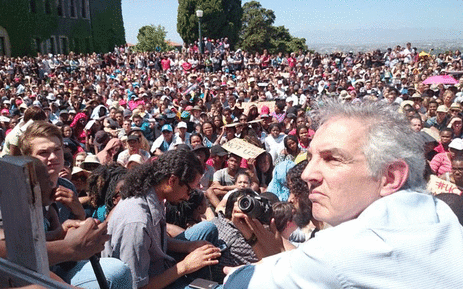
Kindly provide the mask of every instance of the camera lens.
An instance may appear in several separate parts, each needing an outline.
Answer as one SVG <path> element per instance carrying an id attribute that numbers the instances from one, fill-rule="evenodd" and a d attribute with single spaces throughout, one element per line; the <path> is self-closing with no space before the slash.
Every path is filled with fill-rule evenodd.
<path id="1" fill-rule="evenodd" d="M 253 199 L 252 199 L 247 196 L 244 197 L 239 200 L 239 201 L 238 205 L 239 209 L 245 213 L 252 211 L 253 205 Z"/>

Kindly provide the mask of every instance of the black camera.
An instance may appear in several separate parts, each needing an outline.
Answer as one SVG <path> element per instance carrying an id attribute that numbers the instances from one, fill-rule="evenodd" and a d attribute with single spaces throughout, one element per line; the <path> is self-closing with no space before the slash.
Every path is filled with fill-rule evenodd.
<path id="1" fill-rule="evenodd" d="M 272 206 L 268 199 L 257 196 L 243 196 L 238 202 L 238 206 L 241 211 L 249 216 L 249 217 L 257 219 L 264 224 L 269 225 L 273 214 Z"/>

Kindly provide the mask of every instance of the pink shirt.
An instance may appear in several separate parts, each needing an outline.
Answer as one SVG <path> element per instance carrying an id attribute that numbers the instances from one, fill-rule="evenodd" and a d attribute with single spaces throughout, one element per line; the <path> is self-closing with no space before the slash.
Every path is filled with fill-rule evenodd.
<path id="1" fill-rule="evenodd" d="M 451 163 L 451 161 L 448 156 L 446 152 L 442 153 L 439 153 L 434 156 L 430 163 L 430 166 L 434 173 L 439 176 L 447 172 L 450 172 L 452 168 Z"/>

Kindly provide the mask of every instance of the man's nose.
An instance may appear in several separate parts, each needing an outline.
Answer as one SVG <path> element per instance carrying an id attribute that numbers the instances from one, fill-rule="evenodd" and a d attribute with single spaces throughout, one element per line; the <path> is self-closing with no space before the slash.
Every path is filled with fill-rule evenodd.
<path id="1" fill-rule="evenodd" d="M 314 188 L 312 187 L 317 186 L 321 183 L 322 179 L 322 175 L 320 170 L 318 161 L 314 158 L 312 158 L 308 163 L 301 176 L 302 179 L 308 184 L 309 188 Z"/>

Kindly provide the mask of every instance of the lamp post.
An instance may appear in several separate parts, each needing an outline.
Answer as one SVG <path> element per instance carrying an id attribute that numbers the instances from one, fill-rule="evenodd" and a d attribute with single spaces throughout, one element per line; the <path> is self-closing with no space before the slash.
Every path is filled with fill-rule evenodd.
<path id="1" fill-rule="evenodd" d="M 199 10 L 196 11 L 196 16 L 198 17 L 198 21 L 199 25 L 198 24 L 199 30 L 199 51 L 201 55 L 203 51 L 202 48 L 202 43 L 201 26 L 201 19 L 203 16 L 203 11 L 199 9 Z"/>

